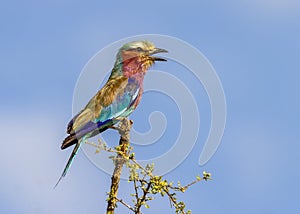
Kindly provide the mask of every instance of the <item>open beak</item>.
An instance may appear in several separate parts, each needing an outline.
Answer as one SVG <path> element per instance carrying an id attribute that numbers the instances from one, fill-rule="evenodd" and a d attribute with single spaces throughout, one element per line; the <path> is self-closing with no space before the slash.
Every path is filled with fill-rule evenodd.
<path id="1" fill-rule="evenodd" d="M 168 51 L 164 49 L 159 48 L 155 48 L 155 49 L 151 51 L 149 55 L 151 55 L 159 53 L 167 53 Z M 152 59 L 155 61 L 168 61 L 166 59 L 158 57 L 152 56 Z"/>

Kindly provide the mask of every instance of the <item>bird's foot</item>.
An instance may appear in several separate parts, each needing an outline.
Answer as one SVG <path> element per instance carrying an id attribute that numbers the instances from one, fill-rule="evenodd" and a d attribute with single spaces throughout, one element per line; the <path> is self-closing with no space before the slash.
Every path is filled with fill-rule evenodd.
<path id="1" fill-rule="evenodd" d="M 110 126 L 107 128 L 115 130 L 120 131 L 120 128 L 115 126 Z"/>
<path id="2" fill-rule="evenodd" d="M 133 122 L 133 120 L 129 120 L 128 118 L 124 117 L 118 117 L 117 119 L 120 123 L 119 122 L 118 126 L 109 126 L 108 128 L 116 130 L 122 135 L 122 133 L 127 132 L 129 132 L 132 126 Z"/>

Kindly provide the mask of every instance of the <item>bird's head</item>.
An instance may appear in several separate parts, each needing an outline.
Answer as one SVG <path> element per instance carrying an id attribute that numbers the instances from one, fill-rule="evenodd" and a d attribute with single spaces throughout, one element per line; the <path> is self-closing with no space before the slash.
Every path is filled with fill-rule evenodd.
<path id="1" fill-rule="evenodd" d="M 155 47 L 154 44 L 148 41 L 144 40 L 145 41 L 134 41 L 123 45 L 120 49 L 117 56 L 118 61 L 122 63 L 123 67 L 123 73 L 126 74 L 131 75 L 137 73 L 145 73 L 155 61 L 167 61 L 166 59 L 158 57 L 152 55 L 159 53 L 167 52 L 166 50 L 159 48 Z"/>

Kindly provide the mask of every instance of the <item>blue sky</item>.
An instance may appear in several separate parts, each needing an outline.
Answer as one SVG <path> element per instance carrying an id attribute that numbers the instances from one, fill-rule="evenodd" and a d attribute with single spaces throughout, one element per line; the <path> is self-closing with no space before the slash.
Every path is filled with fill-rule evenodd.
<path id="1" fill-rule="evenodd" d="M 242 1 L 232 0 L 224 2 L 212 1 L 207 2 L 191 1 L 178 2 L 170 1 L 152 1 L 145 4 L 140 1 L 121 2 L 79 1 L 12 1 L 2 2 L 0 10 L 0 67 L 0 96 L 2 101 L 0 107 L 1 146 L 0 159 L 0 213 L 100 213 L 105 211 L 105 200 L 110 180 L 109 176 L 98 169 L 80 151 L 66 178 L 57 189 L 53 190 L 53 186 L 61 173 L 70 151 L 60 151 L 60 144 L 65 135 L 66 124 L 72 115 L 72 99 L 74 87 L 83 67 L 92 56 L 104 47 L 117 40 L 138 34 L 153 33 L 174 36 L 186 41 L 201 51 L 213 65 L 222 82 L 227 102 L 227 123 L 222 143 L 214 157 L 204 166 L 200 168 L 197 163 L 209 125 L 208 110 L 207 98 L 201 86 L 195 87 L 196 93 L 203 108 L 203 125 L 200 130 L 200 137 L 194 149 L 182 164 L 166 176 L 170 180 L 188 182 L 205 169 L 213 174 L 213 181 L 196 185 L 180 197 L 194 213 L 299 213 L 299 170 L 300 152 L 299 139 L 300 101 L 299 97 L 300 85 L 299 63 L 300 51 L 299 2 L 295 0 L 266 0 Z M 175 213 L 170 209 L 168 199 L 154 201 L 144 213 L 154 213 L 162 210 L 166 213 Z M 151 110 L 151 96 L 145 96 L 139 109 L 132 116 L 137 126 L 147 119 L 140 116 L 144 109 Z M 158 148 L 144 147 L 137 150 L 150 157 L 157 155 Z M 126 196 L 132 187 L 124 180 L 121 184 L 120 196 Z M 177 119 L 176 108 L 170 107 L 167 116 Z M 182 79 L 193 84 L 192 78 L 182 76 Z M 121 206 L 116 213 L 128 213 Z M 173 71 L 176 75 L 180 77 L 180 72 Z M 143 132 L 148 127 L 141 127 Z M 165 135 L 172 140 L 172 135 Z M 167 70 L 168 64 L 162 67 Z"/>

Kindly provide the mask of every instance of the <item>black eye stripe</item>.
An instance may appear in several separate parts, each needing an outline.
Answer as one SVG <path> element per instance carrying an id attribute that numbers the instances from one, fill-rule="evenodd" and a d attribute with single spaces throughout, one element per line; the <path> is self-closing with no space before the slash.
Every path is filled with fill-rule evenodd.
<path id="1" fill-rule="evenodd" d="M 136 47 L 138 48 L 129 48 L 128 51 L 136 51 L 140 52 L 145 51 L 140 47 Z"/>
<path id="2" fill-rule="evenodd" d="M 140 47 L 137 47 L 136 50 L 140 52 L 144 50 Z"/>

